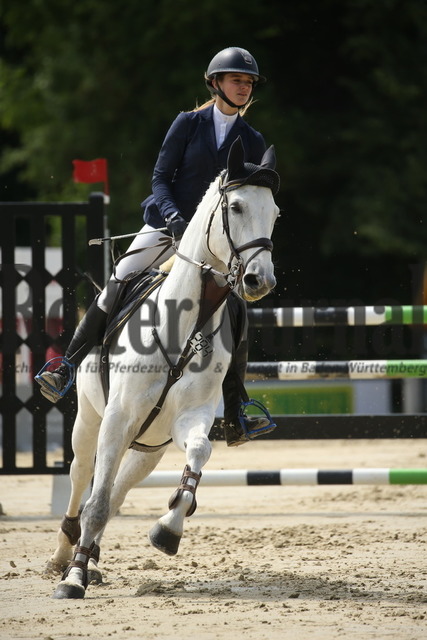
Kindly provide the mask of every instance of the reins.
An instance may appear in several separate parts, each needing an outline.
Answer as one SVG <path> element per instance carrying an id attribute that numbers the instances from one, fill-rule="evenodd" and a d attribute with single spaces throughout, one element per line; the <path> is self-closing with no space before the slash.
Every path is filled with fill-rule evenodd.
<path id="1" fill-rule="evenodd" d="M 209 245 L 210 230 L 216 213 L 220 204 L 221 209 L 223 229 L 230 249 L 230 257 L 227 267 L 229 271 L 225 273 L 215 269 L 212 265 L 205 261 L 197 261 L 180 252 L 176 244 L 175 238 L 166 236 L 156 244 L 126 252 L 113 261 L 113 276 L 117 282 L 125 282 L 116 277 L 116 268 L 123 259 L 128 257 L 156 247 L 161 248 L 160 252 L 154 260 L 158 260 L 171 246 L 177 257 L 205 271 L 209 271 L 214 275 L 224 278 L 232 290 L 240 282 L 247 266 L 258 254 L 265 250 L 272 252 L 273 246 L 271 239 L 263 237 L 250 241 L 236 248 L 230 234 L 228 214 L 228 200 L 227 195 L 229 191 L 239 188 L 244 183 L 237 181 L 224 182 L 223 174 L 220 178 L 219 191 L 220 197 L 210 216 L 206 229 L 207 247 L 212 256 L 216 258 Z M 251 248 L 259 248 L 247 260 L 245 265 L 240 253 Z M 109 238 L 93 240 L 91 243 L 98 243 Z M 144 269 L 149 270 L 152 263 Z M 127 234 L 131 236 L 140 234 Z M 128 236 L 116 236 L 119 238 Z"/>

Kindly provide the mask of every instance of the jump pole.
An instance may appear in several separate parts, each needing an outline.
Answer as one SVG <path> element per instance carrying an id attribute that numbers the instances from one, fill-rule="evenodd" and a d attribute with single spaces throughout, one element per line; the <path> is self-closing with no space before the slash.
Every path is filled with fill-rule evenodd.
<path id="1" fill-rule="evenodd" d="M 364 326 L 389 325 L 420 325 L 427 324 L 427 306 L 417 305 L 387 306 L 375 305 L 377 306 L 323 307 L 303 307 L 248 309 L 248 318 L 252 327 L 303 327 L 326 326 Z"/>
<path id="2" fill-rule="evenodd" d="M 427 484 L 427 468 L 413 469 L 364 468 L 345 470 L 324 470 L 308 469 L 254 470 L 204 470 L 201 480 L 201 486 L 212 487 L 251 486 L 302 486 L 325 485 L 423 485 Z M 71 488 L 69 475 L 53 475 L 51 515 L 60 517 L 66 509 Z M 178 486 L 183 472 L 177 471 L 155 471 L 133 488 L 170 488 Z M 83 504 L 89 497 L 91 489 L 87 489 L 83 498 Z"/>
<path id="3" fill-rule="evenodd" d="M 306 380 L 327 378 L 376 379 L 427 378 L 427 360 L 354 360 L 352 361 L 289 361 L 267 362 L 256 362 L 248 363 L 247 374 L 253 378 L 287 380 Z"/>
<path id="4" fill-rule="evenodd" d="M 254 486 L 277 485 L 287 486 L 338 485 L 422 485 L 427 484 L 427 468 L 411 469 L 365 468 L 357 468 L 348 470 L 288 469 L 256 471 L 239 469 L 235 470 L 208 470 L 203 472 L 201 486 L 219 487 L 224 486 Z M 152 487 L 150 488 L 173 487 L 180 483 L 181 471 L 154 471 L 148 478 L 137 484 L 136 488 Z"/>

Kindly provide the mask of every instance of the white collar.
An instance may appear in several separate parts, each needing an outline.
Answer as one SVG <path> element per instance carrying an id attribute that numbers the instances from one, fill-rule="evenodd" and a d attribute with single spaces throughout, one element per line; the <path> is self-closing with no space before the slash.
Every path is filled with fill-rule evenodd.
<path id="1" fill-rule="evenodd" d="M 228 115 L 224 114 L 214 104 L 213 114 L 213 118 L 217 148 L 219 149 L 223 143 L 234 123 L 238 115 L 238 113 L 232 115 Z"/>
<path id="2" fill-rule="evenodd" d="M 215 104 L 213 110 L 213 116 L 215 124 L 222 124 L 226 123 L 226 124 L 231 126 L 237 118 L 238 116 L 238 112 L 232 115 L 228 115 L 221 112 Z"/>

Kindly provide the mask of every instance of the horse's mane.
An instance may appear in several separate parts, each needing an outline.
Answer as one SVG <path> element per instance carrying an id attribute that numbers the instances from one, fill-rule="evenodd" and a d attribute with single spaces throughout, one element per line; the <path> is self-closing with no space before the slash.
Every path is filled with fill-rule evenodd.
<path id="1" fill-rule="evenodd" d="M 211 213 L 218 204 L 220 196 L 219 191 L 219 183 L 222 176 L 226 174 L 226 170 L 222 170 L 214 180 L 210 184 L 207 190 L 198 204 L 194 215 L 190 223 L 191 224 L 192 220 L 199 218 L 203 212 L 204 214 L 207 210 Z"/>

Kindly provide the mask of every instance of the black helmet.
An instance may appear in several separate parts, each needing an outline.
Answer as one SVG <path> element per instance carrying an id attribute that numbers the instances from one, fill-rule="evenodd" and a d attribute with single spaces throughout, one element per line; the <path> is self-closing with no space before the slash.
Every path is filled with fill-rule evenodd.
<path id="1" fill-rule="evenodd" d="M 265 77 L 260 75 L 257 63 L 253 56 L 247 50 L 237 47 L 229 47 L 222 50 L 214 56 L 209 65 L 205 75 L 207 81 L 212 80 L 216 73 L 220 73 L 235 72 L 253 75 L 256 83 L 262 83 L 266 81 Z"/>
<path id="2" fill-rule="evenodd" d="M 208 90 L 213 94 L 217 94 L 228 104 L 234 108 L 240 108 L 230 100 L 227 97 L 220 88 L 215 88 L 212 81 L 217 74 L 228 73 L 245 73 L 254 76 L 254 81 L 251 93 L 246 104 L 250 102 L 256 84 L 265 82 L 266 78 L 260 75 L 257 63 L 253 56 L 247 50 L 237 47 L 229 47 L 222 50 L 213 57 L 205 74 L 205 80 Z"/>

